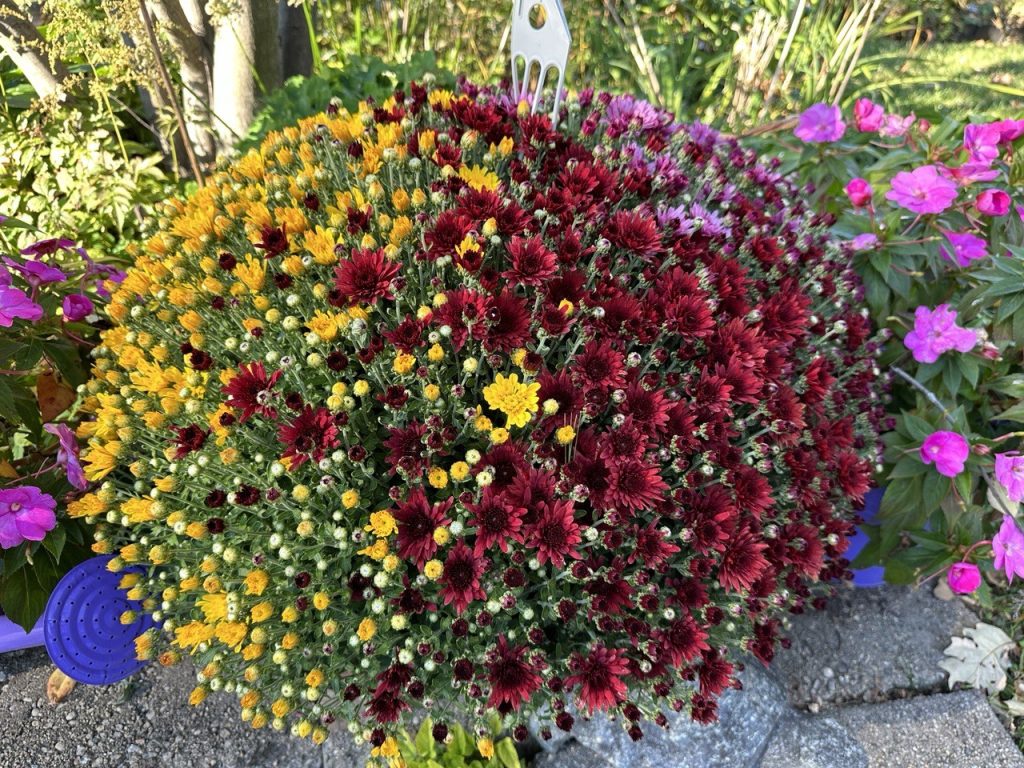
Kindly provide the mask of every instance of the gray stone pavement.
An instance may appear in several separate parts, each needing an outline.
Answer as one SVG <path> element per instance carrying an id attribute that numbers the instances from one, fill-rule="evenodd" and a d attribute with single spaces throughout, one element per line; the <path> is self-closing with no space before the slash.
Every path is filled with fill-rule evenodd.
<path id="1" fill-rule="evenodd" d="M 701 727 L 684 718 L 674 719 L 666 732 L 649 725 L 641 742 L 633 744 L 619 725 L 602 719 L 578 720 L 571 737 L 553 738 L 531 762 L 537 768 L 1024 768 L 1024 759 L 982 694 L 972 691 L 947 692 L 943 672 L 936 666 L 951 635 L 977 620 L 960 601 L 938 601 L 930 592 L 888 587 L 878 590 L 846 590 L 824 611 L 793 618 L 791 649 L 781 652 L 769 672 L 753 661 L 744 674 L 744 690 L 723 696 L 720 725 Z M 189 667 L 148 668 L 130 681 L 107 687 L 78 686 L 65 702 L 52 706 L 45 698 L 45 682 L 52 668 L 42 649 L 0 655 L 0 768 L 363 768 L 367 753 L 340 730 L 321 748 L 266 729 L 257 732 L 238 719 L 238 703 L 229 695 L 212 695 L 199 709 L 185 702 L 194 682 Z"/>

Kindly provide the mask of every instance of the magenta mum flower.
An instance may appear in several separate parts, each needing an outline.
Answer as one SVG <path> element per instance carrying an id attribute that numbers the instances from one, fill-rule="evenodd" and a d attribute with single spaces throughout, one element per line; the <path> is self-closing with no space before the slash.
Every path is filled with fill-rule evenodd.
<path id="1" fill-rule="evenodd" d="M 956 324 L 957 313 L 945 303 L 932 310 L 920 305 L 915 312 L 915 326 L 906 336 L 904 340 L 905 345 L 912 353 L 916 362 L 929 363 L 935 362 L 941 354 L 953 350 L 965 353 L 973 349 L 978 339 L 976 330 L 963 328 Z"/>
<path id="2" fill-rule="evenodd" d="M 967 594 L 972 592 L 977 589 L 981 581 L 981 576 L 979 568 L 975 564 L 964 562 L 959 562 L 952 565 L 947 573 L 947 582 L 953 592 L 960 594 Z"/>
<path id="3" fill-rule="evenodd" d="M 970 233 L 944 232 L 953 247 L 953 254 L 949 253 L 945 247 L 940 247 L 940 253 L 944 258 L 955 261 L 960 267 L 968 267 L 971 261 L 987 258 L 989 255 L 986 249 L 987 242 L 982 238 Z"/>
<path id="4" fill-rule="evenodd" d="M 845 126 L 840 109 L 836 106 L 823 103 L 818 103 L 813 105 L 801 114 L 794 135 L 801 140 L 808 143 L 832 142 L 841 139 L 845 132 Z"/>
<path id="5" fill-rule="evenodd" d="M 44 429 L 58 438 L 59 444 L 57 456 L 57 464 L 65 469 L 69 483 L 74 487 L 80 490 L 84 490 L 88 484 L 78 457 L 79 453 L 79 448 L 74 432 L 65 424 L 45 424 Z"/>
<path id="6" fill-rule="evenodd" d="M 8 257 L 4 257 L 4 263 L 9 267 L 19 272 L 28 283 L 34 287 L 46 283 L 60 282 L 66 279 L 66 275 L 60 270 L 38 261 L 28 261 L 21 263 L 14 261 Z"/>
<path id="7" fill-rule="evenodd" d="M 1014 576 L 1024 577 L 1024 536 L 1011 515 L 1004 515 L 1002 525 L 992 541 L 992 547 L 994 555 L 994 567 L 998 570 L 1003 570 L 1011 583 Z"/>
<path id="8" fill-rule="evenodd" d="M 93 312 L 94 308 L 90 299 L 83 294 L 70 294 L 64 298 L 62 304 L 63 314 L 66 321 L 73 322 L 83 319 Z"/>
<path id="9" fill-rule="evenodd" d="M 0 287 L 0 327 L 11 327 L 15 318 L 35 322 L 43 317 L 43 309 L 21 290 L 13 287 Z"/>
<path id="10" fill-rule="evenodd" d="M 900 172 L 893 178 L 890 191 L 886 193 L 886 199 L 918 214 L 940 213 L 946 210 L 953 202 L 958 194 L 956 184 L 940 174 L 939 169 L 934 165 L 926 165 L 908 172 Z"/>
<path id="11" fill-rule="evenodd" d="M 975 204 L 979 212 L 988 216 L 999 217 L 1006 215 L 1009 211 L 1010 207 L 1010 196 L 1004 191 L 996 189 L 986 189 L 979 194 L 976 199 Z"/>
<path id="12" fill-rule="evenodd" d="M 12 548 L 27 540 L 40 541 L 45 537 L 46 533 L 56 526 L 55 499 L 34 486 L 22 486 L 15 488 L 0 490 L 0 548 Z"/>
<path id="13" fill-rule="evenodd" d="M 857 177 L 851 180 L 844 189 L 852 205 L 856 207 L 863 207 L 869 204 L 871 201 L 873 191 L 871 186 L 865 179 Z"/>
<path id="14" fill-rule="evenodd" d="M 949 431 L 937 431 L 926 438 L 921 446 L 920 453 L 922 462 L 927 465 L 934 464 L 937 471 L 947 477 L 954 477 L 962 472 L 970 451 L 970 446 L 967 440 L 960 434 Z"/>
<path id="15" fill-rule="evenodd" d="M 1005 489 L 1010 500 L 1018 503 L 1024 500 L 1024 457 L 1017 452 L 995 454 L 995 475 L 997 480 Z"/>
<path id="16" fill-rule="evenodd" d="M 856 101 L 854 107 L 854 120 L 857 130 L 861 132 L 873 132 L 878 130 L 882 124 L 884 117 L 884 110 L 882 106 L 871 101 L 870 99 L 863 98 Z"/>

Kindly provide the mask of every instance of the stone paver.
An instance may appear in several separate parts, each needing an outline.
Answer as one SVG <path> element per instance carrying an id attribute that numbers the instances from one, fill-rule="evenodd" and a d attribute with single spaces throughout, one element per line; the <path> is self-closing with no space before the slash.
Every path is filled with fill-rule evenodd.
<path id="1" fill-rule="evenodd" d="M 919 692 L 934 692 L 944 687 L 946 675 L 938 666 L 950 637 L 978 620 L 960 600 L 941 601 L 928 590 L 903 587 L 885 587 L 874 589 L 843 589 L 825 610 L 793 617 L 790 649 L 779 652 L 772 665 L 772 671 L 786 688 L 791 702 L 798 707 L 816 709 L 823 706 L 847 703 L 882 701 Z"/>
<path id="2" fill-rule="evenodd" d="M 868 768 L 868 757 L 864 749 L 846 729 L 832 718 L 823 716 L 811 716 L 793 712 L 779 723 L 761 759 L 759 768 Z"/>
<path id="3" fill-rule="evenodd" d="M 831 714 L 863 746 L 869 757 L 869 768 L 1024 768 L 1024 759 L 982 695 L 974 690 L 936 694 L 878 704 L 846 707 Z"/>
<path id="4" fill-rule="evenodd" d="M 45 683 L 53 668 L 42 648 L 0 655 L 0 767 L 9 768 L 321 768 L 321 750 L 310 743 L 267 729 L 256 731 L 240 720 L 238 700 L 228 694 L 212 695 L 199 707 L 191 707 L 186 700 L 195 683 L 193 670 L 184 664 L 170 669 L 150 667 L 131 680 L 111 686 L 78 685 L 66 701 L 51 705 L 45 697 Z M 354 764 L 343 768 L 363 768 Z"/>

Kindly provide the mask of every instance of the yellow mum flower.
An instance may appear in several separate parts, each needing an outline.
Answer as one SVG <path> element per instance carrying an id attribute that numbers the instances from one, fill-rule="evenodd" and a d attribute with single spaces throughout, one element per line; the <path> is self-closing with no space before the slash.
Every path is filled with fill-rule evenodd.
<path id="1" fill-rule="evenodd" d="M 472 188 L 477 191 L 485 190 L 490 191 L 496 190 L 499 184 L 499 179 L 496 173 L 490 170 L 477 165 L 471 167 L 463 165 L 459 172 L 460 178 L 464 181 Z"/>
<path id="2" fill-rule="evenodd" d="M 368 617 L 362 620 L 358 626 L 356 633 L 360 640 L 364 642 L 368 641 L 375 635 L 377 628 L 376 622 L 372 619 Z"/>
<path id="3" fill-rule="evenodd" d="M 246 576 L 244 581 L 246 589 L 246 594 L 258 596 L 262 595 L 270 582 L 269 575 L 264 571 L 256 569 L 249 572 Z"/>
<path id="4" fill-rule="evenodd" d="M 225 593 L 209 594 L 199 599 L 197 604 L 202 612 L 207 623 L 212 624 L 226 619 L 227 615 L 227 597 Z"/>
<path id="5" fill-rule="evenodd" d="M 216 626 L 215 637 L 222 642 L 228 647 L 237 651 L 245 639 L 247 632 L 247 625 L 242 622 L 222 622 Z"/>
<path id="6" fill-rule="evenodd" d="M 489 738 L 485 737 L 477 740 L 477 748 L 482 757 L 490 760 L 495 754 L 493 741 Z"/>
<path id="7" fill-rule="evenodd" d="M 574 428 L 570 425 L 566 425 L 556 430 L 555 437 L 559 444 L 566 445 L 572 442 L 576 435 Z"/>
<path id="8" fill-rule="evenodd" d="M 67 506 L 67 512 L 70 517 L 98 516 L 106 512 L 107 508 L 106 504 L 95 493 L 89 493 L 71 502 Z"/>
<path id="9" fill-rule="evenodd" d="M 183 648 L 192 648 L 204 642 L 208 642 L 213 637 L 214 627 L 197 621 L 193 621 L 183 626 L 175 629 L 175 644 Z"/>
<path id="10" fill-rule="evenodd" d="M 364 530 L 373 532 L 377 537 L 384 538 L 397 532 L 397 524 L 394 518 L 390 512 L 386 510 L 382 510 L 371 513 L 370 518 L 370 523 L 364 527 Z"/>
<path id="11" fill-rule="evenodd" d="M 452 465 L 450 472 L 451 476 L 456 482 L 460 482 L 466 479 L 469 474 L 469 466 L 466 462 L 460 461 Z"/>
<path id="12" fill-rule="evenodd" d="M 189 698 L 189 704 L 193 706 L 197 706 L 203 702 L 207 695 L 207 689 L 202 686 L 198 686 L 191 691 Z"/>
<path id="13" fill-rule="evenodd" d="M 83 470 L 87 479 L 91 481 L 101 480 L 117 466 L 117 457 L 121 448 L 121 444 L 118 440 L 101 445 L 92 444 L 82 455 Z"/>
<path id="14" fill-rule="evenodd" d="M 341 499 L 343 506 L 347 509 L 351 509 L 355 507 L 359 504 L 360 498 L 359 492 L 354 489 L 348 489 L 342 494 Z"/>
<path id="15" fill-rule="evenodd" d="M 262 602 L 252 607 L 250 614 L 251 618 L 254 623 L 260 623 L 267 620 L 273 616 L 274 612 L 274 606 L 269 602 Z"/>
<path id="16" fill-rule="evenodd" d="M 416 357 L 407 353 L 401 353 L 394 359 L 393 368 L 396 373 L 402 375 L 410 373 L 416 365 Z"/>
<path id="17" fill-rule="evenodd" d="M 484 388 L 483 393 L 486 401 L 491 408 L 505 414 L 507 418 L 507 427 L 524 427 L 539 409 L 538 393 L 541 385 L 536 382 L 528 384 L 520 382 L 516 373 L 506 376 L 498 373 L 493 383 Z"/>
<path id="18" fill-rule="evenodd" d="M 374 560 L 381 561 L 388 555 L 388 549 L 387 540 L 383 539 L 378 539 L 374 544 L 359 551 L 358 554 L 367 556 Z"/>
<path id="19" fill-rule="evenodd" d="M 428 481 L 431 486 L 437 489 L 441 489 L 447 486 L 448 482 L 448 473 L 443 469 L 439 467 L 431 467 L 428 473 Z"/>
<path id="20" fill-rule="evenodd" d="M 423 574 L 429 579 L 434 580 L 439 579 L 443 572 L 443 564 L 438 559 L 432 559 L 425 564 Z"/>
<path id="21" fill-rule="evenodd" d="M 247 254 L 245 261 L 238 264 L 234 270 L 235 274 L 249 290 L 255 293 L 262 288 L 265 278 L 266 271 L 264 265 L 258 260 Z"/>

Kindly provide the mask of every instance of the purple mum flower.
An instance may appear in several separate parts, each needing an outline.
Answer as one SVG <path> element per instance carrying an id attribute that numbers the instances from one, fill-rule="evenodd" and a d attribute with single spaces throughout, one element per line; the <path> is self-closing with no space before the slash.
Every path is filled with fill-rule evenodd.
<path id="1" fill-rule="evenodd" d="M 83 319 L 93 312 L 94 308 L 93 304 L 89 298 L 83 294 L 71 294 L 64 297 L 62 304 L 63 313 L 66 321 L 73 322 Z"/>
<path id="2" fill-rule="evenodd" d="M 794 131 L 795 136 L 806 143 L 813 143 L 834 142 L 842 138 L 845 132 L 846 126 L 842 118 L 841 110 L 836 106 L 823 103 L 818 103 L 811 106 L 800 115 L 797 127 Z"/>
<path id="3" fill-rule="evenodd" d="M 1002 524 L 999 530 L 992 540 L 992 547 L 994 555 L 994 567 L 998 570 L 1003 570 L 1011 583 L 1014 575 L 1024 578 L 1024 536 L 1011 515 L 1004 515 Z"/>
<path id="4" fill-rule="evenodd" d="M 65 424 L 45 424 L 44 429 L 58 438 L 59 444 L 57 456 L 57 464 L 65 469 L 69 483 L 74 487 L 80 490 L 87 488 L 88 484 L 78 457 L 79 453 L 79 448 L 74 432 Z"/>
<path id="5" fill-rule="evenodd" d="M 28 261 L 21 263 L 16 262 L 8 257 L 4 257 L 4 264 L 20 273 L 31 286 L 36 287 L 42 284 L 64 281 L 67 276 L 60 270 L 38 261 Z"/>
<path id="6" fill-rule="evenodd" d="M 970 452 L 970 446 L 967 440 L 960 434 L 949 431 L 938 431 L 928 436 L 924 441 L 920 449 L 920 456 L 923 463 L 929 465 L 934 464 L 937 471 L 947 477 L 955 477 L 964 470 L 965 463 Z"/>
<path id="7" fill-rule="evenodd" d="M 905 345 L 912 353 L 916 362 L 929 363 L 935 362 L 941 354 L 954 349 L 962 353 L 971 351 L 978 342 L 976 330 L 962 328 L 956 324 L 957 313 L 945 303 L 932 310 L 920 305 L 915 312 L 915 326 L 906 336 L 904 340 Z"/>
<path id="8" fill-rule="evenodd" d="M 43 308 L 33 301 L 29 296 L 19 289 L 7 286 L 8 287 L 0 287 L 0 327 L 11 327 L 15 319 L 23 319 L 33 323 L 43 318 Z"/>
<path id="9" fill-rule="evenodd" d="M 957 195 L 957 187 L 953 182 L 941 175 L 936 165 L 926 165 L 908 172 L 900 172 L 893 178 L 890 191 L 885 194 L 887 199 L 913 212 L 922 214 L 943 212 L 952 204 Z"/>
<path id="10" fill-rule="evenodd" d="M 968 267 L 971 261 L 987 258 L 989 255 L 986 249 L 987 242 L 982 238 L 970 233 L 944 232 L 953 247 L 953 254 L 949 253 L 945 247 L 940 247 L 940 253 L 944 258 L 955 261 L 962 267 Z"/>
<path id="11" fill-rule="evenodd" d="M 40 542 L 56 524 L 55 508 L 56 504 L 54 498 L 33 486 L 23 486 L 15 488 L 0 490 L 0 549 L 12 548 L 27 540 Z"/>

